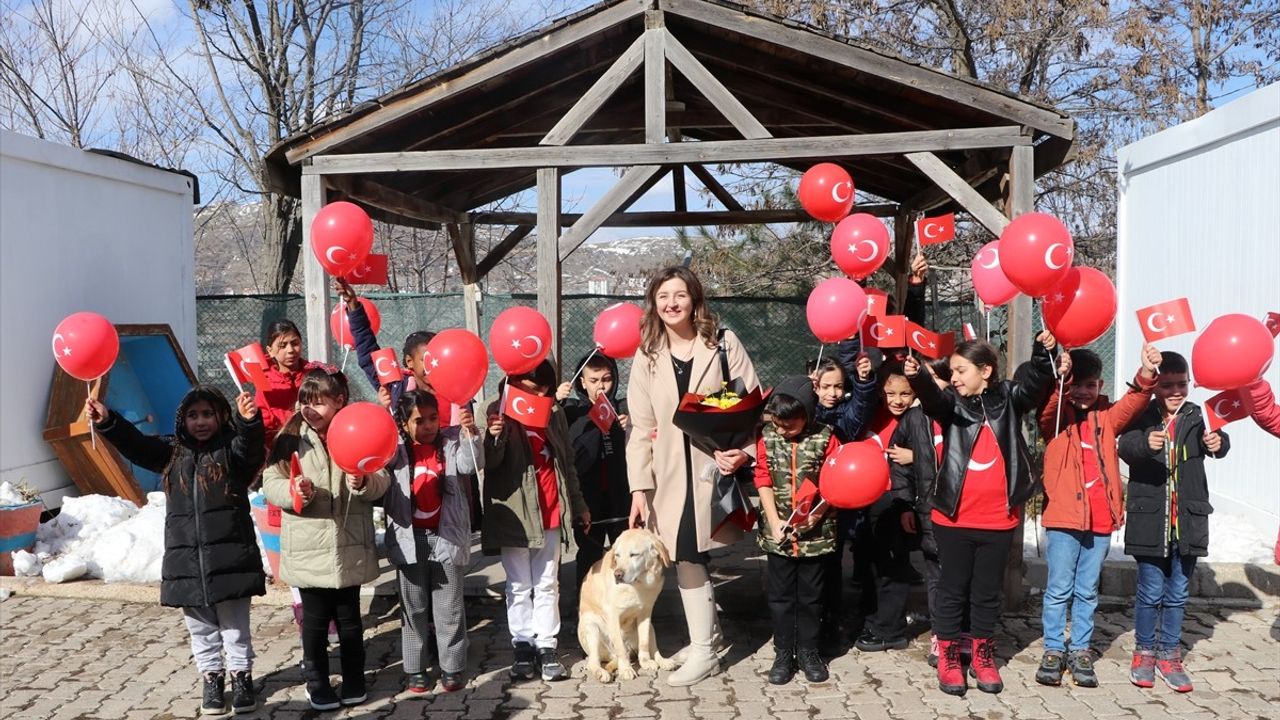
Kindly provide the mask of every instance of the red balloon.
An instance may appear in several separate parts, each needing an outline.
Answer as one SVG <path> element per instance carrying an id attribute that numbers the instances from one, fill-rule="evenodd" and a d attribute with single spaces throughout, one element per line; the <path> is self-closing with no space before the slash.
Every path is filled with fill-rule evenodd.
<path id="1" fill-rule="evenodd" d="M 1070 267 L 1074 256 L 1074 243 L 1067 228 L 1056 218 L 1051 215 L 1032 212 L 1018 216 L 1005 229 L 1000 237 L 1000 257 L 1001 267 L 1007 277 L 1018 289 L 1032 297 L 1041 297 L 1061 281 Z"/>
<path id="2" fill-rule="evenodd" d="M 867 297 L 864 290 L 854 281 L 842 276 L 822 281 L 811 293 L 807 301 L 806 313 L 809 326 L 814 335 L 823 343 L 836 342 L 853 337 L 861 328 L 868 309 Z"/>
<path id="3" fill-rule="evenodd" d="M 1262 321 L 1244 314 L 1228 314 L 1213 320 L 1195 340 L 1191 357 L 1193 376 L 1197 385 L 1214 390 L 1228 390 L 1251 384 L 1267 371 L 1274 357 L 1274 338 Z"/>
<path id="4" fill-rule="evenodd" d="M 378 404 L 367 402 L 354 402 L 343 408 L 333 417 L 326 434 L 326 444 L 331 458 L 344 471 L 353 475 L 365 475 L 382 469 L 395 455 L 399 438 L 397 427 L 389 412 Z"/>
<path id="5" fill-rule="evenodd" d="M 624 359 L 634 356 L 641 342 L 641 333 L 640 324 L 644 312 L 641 308 L 631 303 L 617 303 L 604 309 L 594 323 L 593 338 L 596 345 L 604 355 L 614 359 Z"/>
<path id="6" fill-rule="evenodd" d="M 858 509 L 868 507 L 890 489 L 890 471 L 884 452 L 878 445 L 868 440 L 843 444 L 824 464 L 819 474 L 819 492 L 830 505 L 840 509 Z"/>
<path id="7" fill-rule="evenodd" d="M 362 263 L 372 248 L 374 233 L 372 221 L 363 209 L 350 202 L 338 201 L 327 204 L 318 211 L 311 227 L 311 243 L 313 251 L 326 272 L 335 277 L 344 277 Z"/>
<path id="8" fill-rule="evenodd" d="M 1089 267 L 1072 267 L 1064 279 L 1045 296 L 1043 303 L 1043 314 L 1046 325 L 1058 342 L 1067 347 L 1084 347 L 1105 333 L 1114 320 L 1117 308 L 1116 288 L 1104 273 Z"/>
<path id="9" fill-rule="evenodd" d="M 815 219 L 827 222 L 835 222 L 848 215 L 854 205 L 854 182 L 846 170 L 833 163 L 821 163 L 812 167 L 804 173 L 800 181 L 797 196 L 803 208 Z"/>
<path id="10" fill-rule="evenodd" d="M 330 326 L 332 336 L 339 346 L 344 347 L 348 350 L 354 350 L 355 344 L 351 332 L 345 304 L 338 304 L 331 313 Z M 357 298 L 363 307 L 368 318 L 371 331 L 376 335 L 380 331 L 381 323 L 380 313 L 374 303 L 366 298 Z"/>
<path id="11" fill-rule="evenodd" d="M 483 386 L 489 367 L 487 354 L 483 343 L 478 336 L 464 329 L 452 328 L 440 332 L 429 342 L 423 355 L 424 376 L 438 396 L 451 404 L 464 405 L 473 399 Z"/>
<path id="12" fill-rule="evenodd" d="M 113 325 L 104 316 L 91 312 L 78 312 L 64 318 L 55 329 L 52 340 L 52 350 L 56 361 L 63 370 L 75 378 L 86 381 L 92 381 L 105 375 L 118 357 L 120 344 L 117 332 Z"/>
<path id="13" fill-rule="evenodd" d="M 993 240 L 984 245 L 971 262 L 971 278 L 978 297 L 988 307 L 1003 305 L 1018 295 L 1019 291 L 1008 279 L 1001 267 L 999 252 L 999 240 Z"/>
<path id="14" fill-rule="evenodd" d="M 888 229 L 881 220 L 867 213 L 857 213 L 844 218 L 838 223 L 831 236 L 830 247 L 833 260 L 844 273 L 855 280 L 866 278 L 882 266 L 889 254 L 890 240 Z"/>
<path id="15" fill-rule="evenodd" d="M 489 347 L 498 366 L 509 375 L 519 375 L 533 370 L 549 353 L 551 346 L 551 330 L 548 321 L 535 309 L 523 306 L 515 306 L 505 310 L 496 317 L 489 333 Z"/>

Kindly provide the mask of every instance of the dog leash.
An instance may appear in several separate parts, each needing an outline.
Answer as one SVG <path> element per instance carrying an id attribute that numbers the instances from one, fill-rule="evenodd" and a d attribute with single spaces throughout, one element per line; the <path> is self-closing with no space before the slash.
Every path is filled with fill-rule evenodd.
<path id="1" fill-rule="evenodd" d="M 594 521 L 590 524 L 592 529 L 600 526 L 604 526 L 629 521 L 629 516 L 623 516 L 619 517 L 611 518 L 599 521 Z M 590 536 L 589 532 L 582 532 L 582 537 L 601 549 L 608 549 L 603 543 Z M 582 531 L 582 525 L 574 522 L 574 530 Z"/>

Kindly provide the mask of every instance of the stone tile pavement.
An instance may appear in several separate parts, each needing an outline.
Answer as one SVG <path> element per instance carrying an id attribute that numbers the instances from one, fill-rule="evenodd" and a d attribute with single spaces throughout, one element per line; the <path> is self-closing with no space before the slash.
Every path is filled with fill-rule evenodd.
<path id="1" fill-rule="evenodd" d="M 1280 625 L 1275 608 L 1256 610 L 1201 607 L 1187 613 L 1186 638 L 1196 691 L 1183 696 L 1163 687 L 1144 691 L 1130 686 L 1125 676 L 1132 639 L 1132 610 L 1119 603 L 1101 607 L 1095 640 L 1101 688 L 1042 688 L 1031 679 L 1041 650 L 1036 607 L 1006 615 L 999 640 L 1007 690 L 995 697 L 972 689 L 963 700 L 942 695 L 926 662 L 927 634 L 917 638 L 908 650 L 867 655 L 853 651 L 831 661 L 832 680 L 811 686 L 800 679 L 785 687 L 771 687 L 763 680 L 773 656 L 762 591 L 751 579 L 719 577 L 726 636 L 734 642 L 723 673 L 692 688 L 671 688 L 650 674 L 620 684 L 602 685 L 584 678 L 568 600 L 560 644 L 574 675 L 568 682 L 511 684 L 505 672 L 511 656 L 501 601 L 469 597 L 470 684 L 463 692 L 414 696 L 403 692 L 399 656 L 399 625 L 394 597 L 369 594 L 365 619 L 371 696 L 367 705 L 334 713 L 316 713 L 308 708 L 302 692 L 297 634 L 289 607 L 266 603 L 254 605 L 255 675 L 265 701 L 253 717 L 287 720 L 318 717 L 381 718 L 429 718 L 433 720 L 653 718 L 659 720 L 894 718 L 1035 718 L 1077 720 L 1114 717 L 1159 718 L 1280 718 Z M 153 718 L 163 720 L 198 716 L 199 686 L 179 612 L 152 604 L 112 600 L 35 597 L 18 593 L 0 604 L 0 717 L 28 719 Z M 669 595 L 660 604 L 660 646 L 670 654 L 685 640 L 678 606 Z"/>

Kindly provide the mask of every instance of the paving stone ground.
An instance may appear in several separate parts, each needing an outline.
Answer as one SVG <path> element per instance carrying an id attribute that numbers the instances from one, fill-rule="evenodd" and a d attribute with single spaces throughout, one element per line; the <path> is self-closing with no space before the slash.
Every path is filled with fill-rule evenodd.
<path id="1" fill-rule="evenodd" d="M 1031 679 L 1042 649 L 1037 607 L 1005 615 L 999 639 L 1006 691 L 994 696 L 971 689 L 965 698 L 952 698 L 937 690 L 935 676 L 926 663 L 927 634 L 919 636 L 907 650 L 869 655 L 852 650 L 831 662 L 832 680 L 812 686 L 799 679 L 787 687 L 770 686 L 763 680 L 773 656 L 763 593 L 753 577 L 723 578 L 718 590 L 726 636 L 733 642 L 723 673 L 692 688 L 670 688 L 653 674 L 606 686 L 585 678 L 568 599 L 560 645 L 574 676 L 562 683 L 510 683 L 505 670 L 512 659 L 502 602 L 483 598 L 468 599 L 470 635 L 469 685 L 463 692 L 414 696 L 402 691 L 397 609 L 393 595 L 365 597 L 370 700 L 361 707 L 320 714 L 309 709 L 302 691 L 298 637 L 289 607 L 254 604 L 255 675 L 264 701 L 253 717 L 289 720 L 315 717 L 457 720 L 654 718 L 660 720 L 892 718 L 1037 718 L 1073 720 L 1114 717 L 1159 718 L 1280 718 L 1280 623 L 1276 610 L 1192 609 L 1186 617 L 1185 640 L 1196 690 L 1183 696 L 1163 687 L 1143 691 L 1130 685 L 1125 676 L 1133 639 L 1133 611 L 1119 602 L 1100 609 L 1095 639 L 1101 688 L 1042 688 Z M 1 602 L 0 716 L 16 718 L 184 718 L 197 716 L 200 690 L 179 611 L 146 603 L 16 595 Z M 658 612 L 660 647 L 670 654 L 686 640 L 678 605 L 668 593 Z"/>

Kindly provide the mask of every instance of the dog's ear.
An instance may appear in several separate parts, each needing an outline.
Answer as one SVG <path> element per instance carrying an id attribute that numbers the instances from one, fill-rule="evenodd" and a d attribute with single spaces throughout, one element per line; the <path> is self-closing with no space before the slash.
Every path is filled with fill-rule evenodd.
<path id="1" fill-rule="evenodd" d="M 657 534 L 651 532 L 653 544 L 657 549 L 660 562 L 664 568 L 669 567 L 672 563 L 669 552 L 665 545 Z"/>

